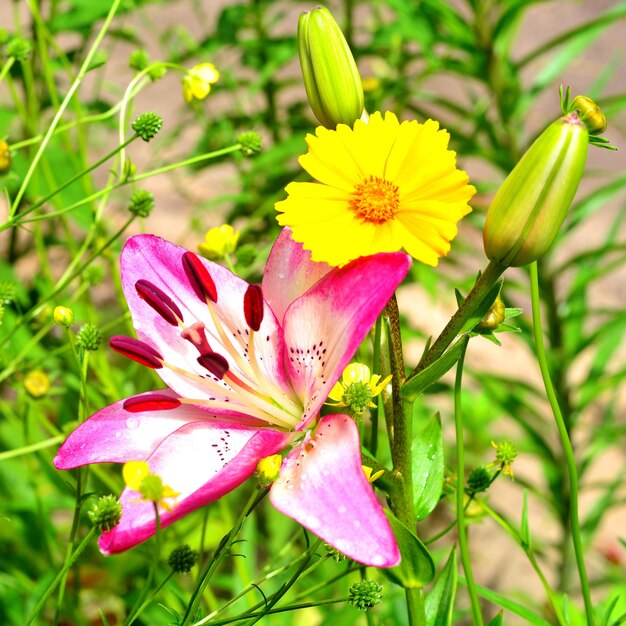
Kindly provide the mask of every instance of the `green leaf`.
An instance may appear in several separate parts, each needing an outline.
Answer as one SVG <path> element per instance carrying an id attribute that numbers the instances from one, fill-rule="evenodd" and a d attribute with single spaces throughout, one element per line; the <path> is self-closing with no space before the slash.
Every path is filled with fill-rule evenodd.
<path id="1" fill-rule="evenodd" d="M 496 592 L 475 583 L 475 588 L 480 596 L 510 612 L 524 619 L 535 626 L 551 626 L 550 623 L 526 607 Z M 458 577 L 463 584 L 467 584 L 464 577 Z"/>
<path id="2" fill-rule="evenodd" d="M 403 386 L 401 392 L 402 396 L 409 401 L 413 401 L 430 386 L 437 381 L 455 365 L 459 358 L 463 349 L 466 340 L 464 339 L 458 341 L 446 352 L 432 364 L 414 376 L 408 379 Z"/>
<path id="3" fill-rule="evenodd" d="M 414 439 L 412 443 L 413 468 L 412 470 L 413 494 L 416 513 L 418 520 L 422 520 L 430 514 L 437 504 L 441 496 L 444 478 L 444 466 L 443 439 L 440 416 L 436 414 L 429 421 L 424 428 Z"/>
<path id="4" fill-rule="evenodd" d="M 489 622 L 488 626 L 502 626 L 503 622 L 503 611 L 501 611 Z"/>
<path id="5" fill-rule="evenodd" d="M 397 542 L 402 558 L 400 564 L 392 568 L 382 569 L 381 572 L 391 581 L 407 589 L 419 589 L 432 581 L 435 575 L 435 566 L 432 558 L 428 550 L 418 537 L 389 511 L 385 510 Z"/>
<path id="6" fill-rule="evenodd" d="M 530 531 L 528 519 L 528 490 L 524 488 L 523 495 L 522 517 L 521 522 L 521 531 L 520 535 L 522 540 L 526 546 L 530 547 L 531 544 Z"/>
<path id="7" fill-rule="evenodd" d="M 428 595 L 425 601 L 425 610 L 427 626 L 451 626 L 452 622 L 452 616 L 458 580 L 456 549 L 453 548 L 444 567 L 431 591 Z"/>

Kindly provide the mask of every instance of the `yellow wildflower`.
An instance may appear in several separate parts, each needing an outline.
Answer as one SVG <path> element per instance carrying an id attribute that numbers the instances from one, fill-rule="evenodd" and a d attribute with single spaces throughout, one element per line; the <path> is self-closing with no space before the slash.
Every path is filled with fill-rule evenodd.
<path id="1" fill-rule="evenodd" d="M 362 468 L 368 480 L 368 482 L 372 483 L 378 479 L 378 478 L 384 474 L 384 470 L 380 470 L 372 474 L 373 468 L 363 465 L 362 464 Z"/>
<path id="2" fill-rule="evenodd" d="M 468 204 L 476 189 L 468 183 L 468 174 L 456 168 L 456 153 L 448 149 L 449 134 L 431 119 L 422 124 L 414 121 L 400 123 L 392 112 L 376 113 L 369 118 L 369 123 L 359 120 L 351 127 L 340 123 L 335 131 L 319 126 L 315 135 L 307 135 L 308 153 L 299 158 L 300 165 L 322 184 L 294 182 L 285 187 L 289 198 L 276 204 L 279 224 L 292 228 L 292 238 L 312 252 L 312 259 L 338 266 L 362 256 L 405 249 L 411 256 L 428 265 L 437 266 L 439 257 L 448 253 L 451 240 L 457 235 L 457 221 L 472 210 Z"/>
<path id="3" fill-rule="evenodd" d="M 201 254 L 206 257 L 214 260 L 222 258 L 226 255 L 234 252 L 238 243 L 240 232 L 234 230 L 232 226 L 228 224 L 223 224 L 221 226 L 209 229 L 205 235 L 205 241 L 198 245 L 198 249 Z"/>
<path id="4" fill-rule="evenodd" d="M 46 395 L 50 388 L 50 381 L 46 373 L 40 370 L 31 370 L 25 377 L 23 383 L 24 387 L 29 395 L 34 398 L 40 398 Z"/>
<path id="5" fill-rule="evenodd" d="M 336 382 L 329 394 L 329 398 L 334 402 L 327 402 L 328 406 L 349 407 L 350 411 L 356 415 L 362 415 L 366 408 L 376 406 L 371 399 L 380 394 L 391 379 L 391 374 L 379 383 L 381 375 L 371 375 L 368 365 L 360 363 L 351 363 L 344 369 L 341 381 Z"/>
<path id="6" fill-rule="evenodd" d="M 182 81 L 183 95 L 185 101 L 189 103 L 194 99 L 201 100 L 205 99 L 211 91 L 211 85 L 215 83 L 219 80 L 219 72 L 213 64 L 209 63 L 201 63 L 188 70 Z"/>
<path id="7" fill-rule="evenodd" d="M 162 479 L 157 475 L 151 473 L 147 462 L 143 461 L 128 461 L 123 466 L 122 473 L 124 481 L 127 487 L 141 494 L 143 500 L 151 501 L 160 506 L 170 513 L 172 509 L 171 503 L 166 502 L 166 498 L 174 498 L 181 494 L 175 491 L 170 487 L 163 484 Z"/>

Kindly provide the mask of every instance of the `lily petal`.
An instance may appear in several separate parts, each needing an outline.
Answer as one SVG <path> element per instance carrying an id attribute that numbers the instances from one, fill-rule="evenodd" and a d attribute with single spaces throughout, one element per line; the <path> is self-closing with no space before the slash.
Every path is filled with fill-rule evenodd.
<path id="1" fill-rule="evenodd" d="M 267 261 L 263 281 L 263 289 L 264 297 L 271 307 L 279 322 L 283 320 L 284 314 L 289 305 L 333 269 L 330 265 L 311 261 L 311 252 L 304 250 L 302 244 L 293 241 L 290 228 L 284 228 L 281 232 L 273 246 Z"/>
<path id="2" fill-rule="evenodd" d="M 59 469 L 69 469 L 92 463 L 113 462 L 119 463 L 146 458 L 162 440 L 185 424 L 204 421 L 217 417 L 212 413 L 194 406 L 184 405 L 175 409 L 162 411 L 148 411 L 137 413 L 127 411 L 122 407 L 127 400 L 121 400 L 101 410 L 79 425 L 68 437 L 58 452 L 54 460 L 54 465 Z M 168 389 L 162 389 L 157 392 L 163 396 L 178 397 Z M 154 391 L 133 396 L 133 399 L 152 396 Z"/>
<path id="3" fill-rule="evenodd" d="M 196 362 L 199 353 L 196 347 L 181 336 L 181 328 L 171 325 L 139 297 L 135 287 L 137 280 L 147 280 L 161 290 L 177 304 L 182 314 L 184 325 L 188 328 L 198 321 L 204 324 L 211 349 L 228 359 L 230 367 L 238 372 L 239 368 L 223 346 L 223 340 L 213 321 L 208 306 L 199 299 L 185 275 L 182 259 L 185 249 L 152 235 L 136 235 L 127 241 L 121 256 L 122 285 L 138 336 L 158 351 L 168 363 L 193 375 L 188 377 L 166 367 L 156 370 L 164 382 L 182 396 L 189 398 L 219 397 L 205 389 L 201 379 L 208 372 Z M 209 272 L 217 288 L 218 301 L 213 306 L 220 319 L 229 341 L 242 359 L 246 359 L 248 335 L 249 330 L 245 319 L 243 302 L 248 283 L 218 264 L 200 259 Z M 284 348 L 277 321 L 271 310 L 266 306 L 260 329 L 255 335 L 255 351 L 261 371 L 281 389 L 288 392 L 283 363 Z"/>
<path id="4" fill-rule="evenodd" d="M 357 259 L 342 268 L 335 269 L 326 275 L 287 309 L 284 320 L 284 334 L 287 358 L 287 367 L 294 387 L 304 402 L 303 419 L 296 429 L 302 429 L 312 420 L 358 347 L 395 290 L 407 273 L 411 263 L 410 258 L 404 252 L 394 253 L 384 253 Z"/>
<path id="5" fill-rule="evenodd" d="M 146 459 L 152 473 L 160 476 L 164 484 L 180 494 L 168 501 L 172 511 L 159 507 L 159 516 L 162 528 L 167 526 L 190 512 L 219 498 L 232 490 L 253 474 L 260 459 L 273 454 L 286 445 L 290 434 L 270 429 L 256 429 L 242 428 L 235 425 L 205 421 L 186 424 L 170 435 Z M 120 552 L 140 543 L 153 535 L 156 529 L 153 502 L 142 501 L 139 493 L 127 488 L 120 499 L 124 510 L 119 525 L 100 536 L 99 545 L 102 552 L 108 554 Z"/>
<path id="6" fill-rule="evenodd" d="M 342 414 L 333 414 L 323 418 L 318 425 L 315 436 L 294 449 L 284 460 L 279 477 L 272 486 L 269 499 L 277 509 L 297 521 L 335 548 L 358 562 L 378 567 L 392 567 L 400 561 L 400 555 L 395 538 L 384 513 L 362 468 L 358 428 L 352 419 Z"/>

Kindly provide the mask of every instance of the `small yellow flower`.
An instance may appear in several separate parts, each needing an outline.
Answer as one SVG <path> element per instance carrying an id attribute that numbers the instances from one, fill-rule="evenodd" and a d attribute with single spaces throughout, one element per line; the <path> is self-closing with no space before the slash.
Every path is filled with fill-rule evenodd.
<path id="1" fill-rule="evenodd" d="M 376 407 L 372 399 L 381 393 L 391 379 L 391 374 L 380 382 L 380 375 L 371 375 L 368 365 L 360 363 L 351 363 L 344 369 L 341 381 L 336 382 L 328 396 L 334 402 L 326 402 L 330 406 L 347 407 L 357 416 L 362 415 L 367 407 Z"/>
<path id="2" fill-rule="evenodd" d="M 380 470 L 372 474 L 373 468 L 363 465 L 362 464 L 362 468 L 369 482 L 372 483 L 378 479 L 378 478 L 384 474 L 384 470 Z"/>
<path id="3" fill-rule="evenodd" d="M 72 309 L 68 307 L 62 306 L 56 306 L 53 311 L 53 320 L 58 326 L 67 327 L 71 326 L 74 321 L 74 314 Z"/>
<path id="4" fill-rule="evenodd" d="M 224 224 L 218 227 L 212 228 L 205 233 L 205 241 L 198 245 L 198 249 L 201 254 L 207 258 L 214 260 L 222 258 L 226 255 L 234 252 L 237 246 L 240 235 L 239 231 L 234 230 L 232 226 L 228 224 Z"/>
<path id="5" fill-rule="evenodd" d="M 36 399 L 40 398 L 47 394 L 50 388 L 50 381 L 46 373 L 40 370 L 31 370 L 25 377 L 23 383 L 25 389 L 30 396 Z"/>
<path id="6" fill-rule="evenodd" d="M 219 72 L 213 64 L 209 63 L 201 63 L 188 70 L 182 81 L 183 95 L 185 101 L 189 103 L 194 99 L 201 100 L 205 99 L 211 91 L 211 85 L 215 83 L 219 80 Z"/>
<path id="7" fill-rule="evenodd" d="M 392 112 L 375 112 L 367 123 L 358 119 L 352 127 L 340 123 L 334 131 L 318 126 L 315 135 L 307 135 L 308 153 L 299 158 L 300 165 L 322 184 L 297 181 L 286 186 L 288 198 L 276 204 L 278 224 L 291 227 L 293 239 L 311 251 L 313 260 L 341 266 L 356 258 L 381 252 L 393 252 L 403 249 L 416 259 L 428 265 L 436 266 L 440 257 L 449 253 L 451 240 L 457 235 L 457 221 L 472 210 L 467 204 L 476 191 L 468 182 L 468 174 L 456 168 L 456 153 L 448 149 L 449 134 L 434 120 L 400 122 Z"/>
<path id="8" fill-rule="evenodd" d="M 157 475 L 151 473 L 147 462 L 143 461 L 130 461 L 124 464 L 122 471 L 124 481 L 127 487 L 141 494 L 143 500 L 151 501 L 160 506 L 170 513 L 172 509 L 171 503 L 166 502 L 166 498 L 174 498 L 181 494 L 175 491 L 170 487 L 163 484 L 162 479 Z"/>
<path id="9" fill-rule="evenodd" d="M 279 454 L 275 454 L 264 458 L 260 460 L 257 466 L 257 474 L 261 482 L 267 484 L 273 482 L 278 478 L 280 469 L 282 464 L 282 456 Z"/>

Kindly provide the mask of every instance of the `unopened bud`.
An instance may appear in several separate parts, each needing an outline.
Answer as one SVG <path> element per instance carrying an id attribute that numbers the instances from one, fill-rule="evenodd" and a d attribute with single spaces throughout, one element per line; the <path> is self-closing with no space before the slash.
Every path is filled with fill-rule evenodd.
<path id="1" fill-rule="evenodd" d="M 506 311 L 505 305 L 499 295 L 498 295 L 493 303 L 478 325 L 481 329 L 491 330 L 495 329 L 505 321 Z"/>
<path id="2" fill-rule="evenodd" d="M 40 370 L 33 370 L 26 374 L 23 384 L 26 391 L 33 398 L 37 399 L 46 395 L 50 388 L 50 381 L 46 373 Z"/>
<path id="3" fill-rule="evenodd" d="M 483 235 L 485 251 L 489 259 L 505 266 L 523 266 L 540 258 L 554 242 L 576 192 L 583 173 L 589 142 L 588 130 L 576 112 L 571 112 L 552 123 L 534 142 L 500 187 L 488 211 Z"/>
<path id="4" fill-rule="evenodd" d="M 146 51 L 141 49 L 137 49 L 132 52 L 129 58 L 129 66 L 133 69 L 139 71 L 144 70 L 148 66 L 149 62 L 149 56 Z"/>
<path id="5" fill-rule="evenodd" d="M 8 143 L 4 140 L 0 140 L 0 175 L 4 174 L 10 170 L 12 163 L 12 158 L 10 148 Z"/>
<path id="6" fill-rule="evenodd" d="M 97 327 L 93 324 L 87 323 L 82 326 L 77 335 L 77 344 L 80 349 L 84 351 L 96 351 L 100 347 L 102 336 Z"/>
<path id="7" fill-rule="evenodd" d="M 72 309 L 68 307 L 62 306 L 55 306 L 53 313 L 53 319 L 55 323 L 59 326 L 67 328 L 74 322 L 74 314 Z"/>
<path id="8" fill-rule="evenodd" d="M 570 105 L 570 110 L 575 110 L 580 118 L 586 126 L 591 135 L 599 135 L 605 132 L 607 128 L 607 121 L 605 116 L 598 105 L 590 98 L 586 96 L 579 95 L 574 98 Z"/>
<path id="9" fill-rule="evenodd" d="M 257 466 L 257 475 L 260 482 L 265 485 L 268 485 L 273 482 L 278 478 L 283 459 L 280 454 L 276 454 L 264 458 L 260 460 Z"/>
<path id="10" fill-rule="evenodd" d="M 175 573 L 188 573 L 196 563 L 198 560 L 198 552 L 192 549 L 187 543 L 174 549 L 170 554 L 168 558 L 168 564 Z"/>
<path id="11" fill-rule="evenodd" d="M 154 207 L 155 202 L 154 195 L 150 192 L 144 189 L 139 189 L 133 193 L 130 199 L 128 210 L 132 213 L 140 217 L 145 218 L 149 216 Z"/>
<path id="12" fill-rule="evenodd" d="M 360 76 L 354 58 L 342 32 L 329 10 L 322 6 L 300 15 L 298 26 L 298 43 L 301 68 L 306 92 L 312 111 L 321 124 L 330 129 L 335 129 L 340 122 L 351 126 L 361 117 L 364 107 L 364 95 Z"/>

